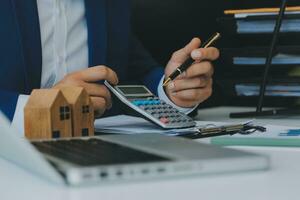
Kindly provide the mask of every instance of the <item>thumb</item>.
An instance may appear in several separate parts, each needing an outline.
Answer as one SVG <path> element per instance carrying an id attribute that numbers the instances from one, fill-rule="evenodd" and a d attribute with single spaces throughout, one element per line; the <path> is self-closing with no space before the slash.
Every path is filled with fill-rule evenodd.
<path id="1" fill-rule="evenodd" d="M 193 50 L 198 49 L 201 43 L 201 40 L 198 38 L 193 38 L 190 42 L 189 44 L 188 44 L 183 48 L 173 53 L 171 60 L 171 61 L 179 63 L 182 63 L 187 60 L 190 56 Z"/>

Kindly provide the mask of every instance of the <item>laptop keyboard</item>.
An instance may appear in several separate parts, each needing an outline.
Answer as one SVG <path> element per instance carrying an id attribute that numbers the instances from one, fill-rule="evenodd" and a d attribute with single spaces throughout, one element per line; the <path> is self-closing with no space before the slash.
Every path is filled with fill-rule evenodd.
<path id="1" fill-rule="evenodd" d="M 148 153 L 137 150 L 132 148 L 117 144 L 98 139 L 93 138 L 86 140 L 75 139 L 67 140 L 61 140 L 38 142 L 32 142 L 33 145 L 41 152 L 48 155 L 53 156 L 72 163 L 82 166 L 109 165 L 124 164 L 144 163 L 149 162 L 157 162 L 168 161 L 169 159 Z"/>

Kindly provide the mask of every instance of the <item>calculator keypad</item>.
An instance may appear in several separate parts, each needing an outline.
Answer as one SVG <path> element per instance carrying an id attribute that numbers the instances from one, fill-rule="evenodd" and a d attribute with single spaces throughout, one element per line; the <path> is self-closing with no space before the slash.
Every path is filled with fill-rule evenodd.
<path id="1" fill-rule="evenodd" d="M 178 111 L 178 110 L 167 104 L 163 101 L 156 97 L 155 98 L 151 97 L 143 99 L 138 99 L 130 100 L 133 104 L 149 114 L 153 117 L 157 119 L 163 124 L 168 127 L 172 128 L 173 127 L 190 127 L 195 125 L 195 123 L 191 118 L 184 114 Z"/>

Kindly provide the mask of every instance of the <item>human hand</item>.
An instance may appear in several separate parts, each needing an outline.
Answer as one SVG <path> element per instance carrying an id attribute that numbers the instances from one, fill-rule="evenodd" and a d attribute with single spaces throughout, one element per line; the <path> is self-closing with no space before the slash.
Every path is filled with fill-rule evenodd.
<path id="1" fill-rule="evenodd" d="M 187 108 L 193 107 L 204 101 L 210 97 L 212 93 L 212 87 L 213 81 L 212 77 L 214 72 L 212 61 L 218 59 L 219 55 L 219 50 L 213 47 L 205 48 L 199 48 L 201 42 L 199 38 L 194 38 L 188 45 L 174 53 L 173 54 L 165 69 L 165 77 L 167 77 L 178 67 L 190 57 L 191 57 L 195 60 L 194 64 L 174 80 L 170 82 L 165 88 L 165 91 L 170 100 L 178 106 L 182 107 Z"/>
<path id="2" fill-rule="evenodd" d="M 104 111 L 112 107 L 111 97 L 110 93 L 106 87 L 96 82 L 104 80 L 108 80 L 107 81 L 114 85 L 118 84 L 118 79 L 117 75 L 114 71 L 109 68 L 105 66 L 97 66 L 95 67 L 87 68 L 87 69 L 71 73 L 65 76 L 63 80 L 62 80 L 53 87 L 56 88 L 62 88 L 68 86 L 74 86 L 83 87 L 87 92 L 90 96 L 94 107 L 95 113 L 95 117 L 99 117 L 103 115 Z"/>

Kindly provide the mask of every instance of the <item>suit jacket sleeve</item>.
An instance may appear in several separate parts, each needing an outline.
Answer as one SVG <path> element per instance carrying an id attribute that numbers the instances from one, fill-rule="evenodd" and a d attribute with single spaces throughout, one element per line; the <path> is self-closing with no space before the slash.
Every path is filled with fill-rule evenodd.
<path id="1" fill-rule="evenodd" d="M 12 121 L 14 116 L 15 111 L 18 99 L 19 94 L 13 92 L 9 92 L 1 90 L 0 91 L 0 109 L 8 118 L 8 119 Z"/>
<path id="2" fill-rule="evenodd" d="M 159 83 L 161 79 L 164 74 L 164 68 L 157 63 L 153 58 L 147 51 L 140 42 L 135 36 L 131 35 L 130 42 L 129 68 L 130 72 L 129 77 L 129 79 L 133 80 L 137 80 L 147 86 L 153 93 L 157 95 L 157 90 Z"/>

